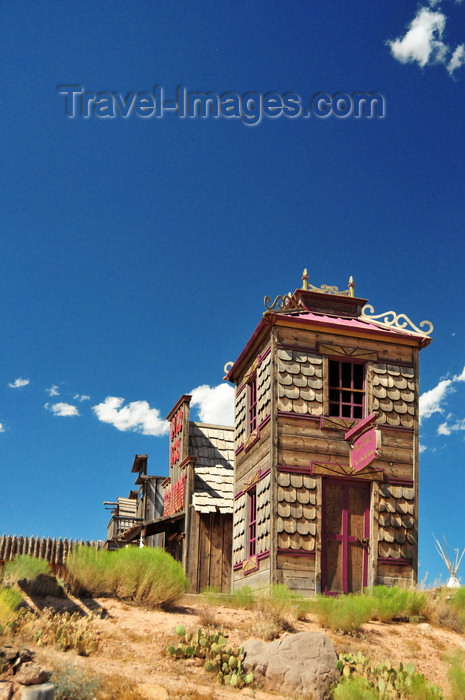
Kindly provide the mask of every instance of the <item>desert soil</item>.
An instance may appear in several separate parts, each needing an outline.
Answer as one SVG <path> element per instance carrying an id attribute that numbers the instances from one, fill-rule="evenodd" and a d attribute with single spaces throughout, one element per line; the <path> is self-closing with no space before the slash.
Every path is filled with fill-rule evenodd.
<path id="1" fill-rule="evenodd" d="M 284 696 L 273 692 L 273 688 L 267 687 L 259 689 L 245 688 L 240 691 L 217 684 L 214 674 L 207 674 L 196 660 L 178 660 L 166 653 L 165 649 L 177 639 L 174 632 L 176 625 L 181 624 L 190 630 L 204 625 L 204 615 L 214 616 L 215 625 L 223 628 L 231 646 L 239 646 L 252 636 L 252 631 L 257 622 L 257 613 L 223 606 L 206 606 L 199 597 L 191 595 L 185 597 L 177 607 L 169 612 L 139 608 L 114 599 L 74 600 L 84 611 L 95 610 L 103 612 L 103 617 L 96 620 L 100 645 L 99 652 L 89 657 L 79 657 L 73 651 L 63 652 L 28 644 L 37 654 L 39 661 L 49 667 L 71 662 L 101 674 L 126 678 L 137 685 L 141 697 L 149 700 L 190 699 L 220 700 L 227 698 L 253 697 L 257 700 L 275 700 Z M 367 623 L 357 637 L 327 632 L 334 642 L 338 653 L 361 651 L 374 662 L 390 661 L 395 664 L 413 661 L 418 672 L 423 673 L 427 679 L 437 684 L 447 693 L 447 655 L 457 649 L 465 649 L 465 636 L 440 628 L 436 628 L 424 623 L 401 623 L 393 624 Z M 315 619 L 308 615 L 308 620 L 293 622 L 293 631 L 321 630 Z M 63 604 L 57 598 L 43 603 L 58 607 Z"/>

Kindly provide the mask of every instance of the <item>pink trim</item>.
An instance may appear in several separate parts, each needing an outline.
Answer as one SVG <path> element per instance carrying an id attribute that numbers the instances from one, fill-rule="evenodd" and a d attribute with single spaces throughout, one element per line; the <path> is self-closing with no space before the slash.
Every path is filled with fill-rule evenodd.
<path id="1" fill-rule="evenodd" d="M 313 420 L 319 422 L 321 417 L 322 416 L 318 416 L 309 414 L 300 414 L 295 412 L 291 412 L 277 411 L 278 418 L 282 417 L 297 418 L 304 420 Z"/>
<path id="2" fill-rule="evenodd" d="M 262 561 L 270 556 L 270 550 L 264 550 L 266 551 L 260 553 L 256 555 L 257 559 L 258 562 Z M 236 571 L 242 570 L 244 560 L 238 563 L 237 563 L 233 566 L 233 570 Z M 250 573 L 256 572 L 258 569 L 258 567 L 250 571 L 245 573 L 244 575 L 248 575 Z"/>
<path id="3" fill-rule="evenodd" d="M 267 424 L 271 419 L 271 414 L 268 414 L 261 422 L 258 426 L 257 431 L 256 437 L 253 441 L 246 445 L 244 444 L 245 451 L 247 452 L 260 440 L 261 436 L 261 432 L 262 430 Z"/>
<path id="4" fill-rule="evenodd" d="M 354 426 L 345 433 L 344 438 L 347 441 L 353 441 L 357 437 L 364 431 L 372 427 L 376 420 L 376 416 L 375 413 L 371 413 L 370 415 L 363 419 L 359 420 L 358 424 Z"/>
<path id="5" fill-rule="evenodd" d="M 261 365 L 271 351 L 271 346 L 270 344 L 263 354 L 258 354 L 256 358 L 257 362 L 257 367 L 252 374 L 256 376 L 257 370 Z M 250 376 L 248 380 L 237 389 L 236 390 L 236 396 L 240 394 L 250 381 Z M 226 378 L 229 376 L 227 374 Z"/>
<path id="6" fill-rule="evenodd" d="M 260 356 L 260 365 L 266 357 L 270 354 L 271 350 L 271 345 L 268 346 L 268 347 L 263 354 L 263 355 Z"/>
<path id="7" fill-rule="evenodd" d="M 413 488 L 414 484 L 414 481 L 405 479 L 387 478 L 382 482 L 388 485 L 397 485 L 409 487 Z"/>
<path id="8" fill-rule="evenodd" d="M 265 551 L 258 554 L 257 557 L 258 561 L 260 561 L 269 557 L 270 555 L 270 550 L 265 550 Z"/>
<path id="9" fill-rule="evenodd" d="M 278 548 L 277 553 L 280 554 L 285 554 L 290 556 L 314 558 L 316 554 L 314 550 L 310 551 L 299 549 L 301 550 L 294 550 L 286 548 Z"/>
<path id="10" fill-rule="evenodd" d="M 270 325 L 266 323 L 263 318 L 262 318 L 256 328 L 243 350 L 227 374 L 226 373 L 225 379 L 229 381 L 233 381 L 233 376 L 235 371 L 249 352 L 252 346 L 259 335 L 263 329 Z"/>
<path id="11" fill-rule="evenodd" d="M 278 472 L 289 473 L 293 473 L 307 475 L 311 475 L 311 471 L 310 467 L 302 467 L 283 465 L 278 465 L 277 468 Z"/>
<path id="12" fill-rule="evenodd" d="M 260 423 L 258 427 L 259 431 L 261 431 L 267 424 L 271 419 L 271 414 L 268 414 Z"/>
<path id="13" fill-rule="evenodd" d="M 393 557 L 378 557 L 378 565 L 391 565 L 408 566 L 412 566 L 412 560 L 401 558 L 397 559 Z"/>
<path id="14" fill-rule="evenodd" d="M 406 339 L 415 340 L 420 347 L 424 347 L 431 342 L 431 338 L 411 333 L 407 331 L 402 333 L 392 329 L 382 328 L 368 321 L 362 321 L 352 318 L 348 319 L 335 317 L 329 317 L 323 314 L 319 315 L 309 312 L 292 317 L 292 323 L 296 323 L 299 325 L 308 325 L 309 322 L 317 326 L 333 328 L 346 328 L 352 331 L 363 331 L 375 335 L 379 335 L 395 339 Z M 277 314 L 276 320 L 281 320 L 280 314 Z"/>
<path id="15" fill-rule="evenodd" d="M 239 498 L 241 496 L 245 494 L 258 483 L 271 473 L 271 467 L 269 467 L 265 470 L 263 471 L 262 472 L 260 468 L 258 471 L 258 475 L 256 481 L 247 488 L 242 490 L 237 493 L 234 497 L 235 500 Z"/>
<path id="16" fill-rule="evenodd" d="M 239 454 L 244 448 L 244 443 L 241 443 L 235 450 L 235 455 Z"/>
<path id="17" fill-rule="evenodd" d="M 351 469 L 349 464 L 325 462 L 318 460 L 312 460 L 310 464 L 310 474 L 315 476 L 313 464 L 315 464 L 324 466 L 329 468 L 334 467 L 339 467 L 343 469 Z M 352 472 L 345 475 L 340 475 L 335 473 L 334 476 L 332 474 L 324 475 L 332 479 L 340 479 L 353 481 L 357 481 L 357 477 L 352 475 Z M 384 472 L 384 468 L 380 467 L 376 468 L 372 467 L 372 471 L 377 472 Z M 360 479 L 359 477 L 358 481 L 362 481 L 366 482 L 366 479 Z"/>

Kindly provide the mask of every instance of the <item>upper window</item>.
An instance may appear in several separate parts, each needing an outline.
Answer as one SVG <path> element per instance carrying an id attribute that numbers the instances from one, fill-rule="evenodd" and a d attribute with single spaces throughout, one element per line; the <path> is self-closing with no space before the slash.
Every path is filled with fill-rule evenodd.
<path id="1" fill-rule="evenodd" d="M 364 365 L 360 363 L 331 360 L 329 362 L 329 416 L 360 419 L 364 416 L 363 415 L 365 389 L 364 388 Z"/>
<path id="2" fill-rule="evenodd" d="M 257 388 L 256 373 L 250 379 L 247 386 L 248 386 L 248 430 L 249 434 L 253 433 L 257 427 Z"/>

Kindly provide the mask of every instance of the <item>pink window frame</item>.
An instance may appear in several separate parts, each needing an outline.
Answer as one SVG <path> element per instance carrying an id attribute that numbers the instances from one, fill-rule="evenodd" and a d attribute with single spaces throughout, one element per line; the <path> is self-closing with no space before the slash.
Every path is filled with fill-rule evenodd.
<path id="1" fill-rule="evenodd" d="M 248 509 L 247 550 L 249 558 L 255 556 L 256 552 L 256 528 L 257 510 L 256 487 L 254 487 L 248 491 Z"/>
<path id="2" fill-rule="evenodd" d="M 342 418 L 360 419 L 364 417 L 365 411 L 366 388 L 365 363 L 330 358 L 328 361 L 328 411 L 330 416 Z M 357 390 L 354 386 L 354 366 L 361 366 L 363 373 L 362 388 Z M 350 366 L 351 377 L 350 380 L 350 387 L 343 387 L 342 382 L 342 364 Z M 334 386 L 330 384 L 331 370 L 330 372 L 331 363 L 338 364 L 339 386 Z M 339 396 L 338 400 L 331 400 L 331 391 L 339 391 Z M 343 392 L 350 392 L 351 396 L 350 401 L 343 401 Z M 358 403 L 354 402 L 354 394 L 362 395 L 362 402 Z M 344 415 L 342 408 L 344 406 L 349 408 L 349 415 Z M 331 406 L 338 406 L 338 411 L 336 414 L 331 412 Z M 354 416 L 355 409 L 361 409 L 361 416 Z"/>

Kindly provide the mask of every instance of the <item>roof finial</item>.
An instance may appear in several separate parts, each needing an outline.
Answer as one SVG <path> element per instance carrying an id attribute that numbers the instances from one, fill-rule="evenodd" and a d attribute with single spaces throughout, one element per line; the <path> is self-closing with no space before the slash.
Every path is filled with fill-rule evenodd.
<path id="1" fill-rule="evenodd" d="M 304 290 L 308 290 L 308 281 L 309 277 L 308 273 L 307 268 L 305 268 L 302 275 L 302 289 Z"/>
<path id="2" fill-rule="evenodd" d="M 353 297 L 355 296 L 354 292 L 355 284 L 352 276 L 350 276 L 349 279 L 348 287 L 349 289 L 349 294 L 352 298 Z"/>

